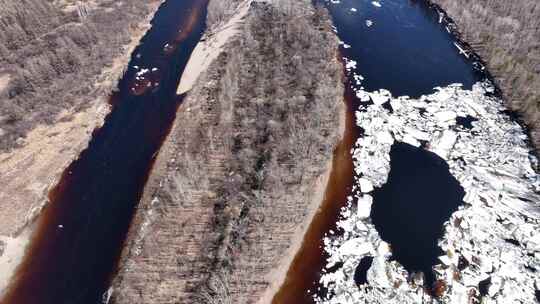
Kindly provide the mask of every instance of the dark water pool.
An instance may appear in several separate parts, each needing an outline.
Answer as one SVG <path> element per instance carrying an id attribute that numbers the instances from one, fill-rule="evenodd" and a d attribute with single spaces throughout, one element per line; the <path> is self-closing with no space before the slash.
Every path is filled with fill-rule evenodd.
<path id="1" fill-rule="evenodd" d="M 443 255 L 443 251 L 438 247 L 437 240 L 443 236 L 443 225 L 462 203 L 465 193 L 456 178 L 451 175 L 447 163 L 435 153 L 403 143 L 396 143 L 391 147 L 390 158 L 391 170 L 386 184 L 373 192 L 374 201 L 371 213 L 371 219 L 382 239 L 391 244 L 392 252 L 392 258 L 398 261 L 410 272 L 423 272 L 428 285 L 432 285 L 434 281 L 434 275 L 431 268 L 437 261 L 438 256 Z"/>
<path id="2" fill-rule="evenodd" d="M 152 27 L 144 37 L 132 56 L 129 68 L 119 84 L 119 91 L 111 96 L 112 112 L 107 116 L 104 126 L 95 131 L 88 148 L 65 170 L 59 183 L 50 194 L 50 203 L 38 219 L 37 226 L 25 257 L 4 297 L 0 302 L 4 304 L 76 304 L 92 304 L 101 303 L 102 294 L 107 290 L 111 277 L 114 273 L 131 220 L 140 198 L 154 159 L 173 122 L 181 98 L 175 94 L 182 73 L 192 51 L 205 29 L 206 5 L 207 0 L 168 0 L 162 5 L 152 21 Z"/>

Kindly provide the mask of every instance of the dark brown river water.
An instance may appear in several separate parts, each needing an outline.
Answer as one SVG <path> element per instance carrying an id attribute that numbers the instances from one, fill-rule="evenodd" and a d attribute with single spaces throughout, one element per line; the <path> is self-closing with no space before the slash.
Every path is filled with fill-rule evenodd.
<path id="1" fill-rule="evenodd" d="M 88 148 L 64 171 L 59 183 L 49 194 L 50 202 L 37 220 L 37 227 L 32 237 L 24 258 L 0 304 L 94 304 L 102 302 L 102 295 L 108 288 L 116 269 L 121 250 L 135 210 L 142 194 L 156 155 L 169 131 L 182 98 L 176 95 L 176 89 L 192 51 L 205 30 L 207 0 L 167 0 L 158 10 L 152 22 L 152 26 L 136 49 L 116 92 L 111 97 L 112 112 L 107 116 L 103 126 L 95 130 Z"/>

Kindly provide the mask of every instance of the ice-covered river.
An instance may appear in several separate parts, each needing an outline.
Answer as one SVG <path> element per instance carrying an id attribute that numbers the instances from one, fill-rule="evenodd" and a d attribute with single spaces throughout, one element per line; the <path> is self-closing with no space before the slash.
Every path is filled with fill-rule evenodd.
<path id="1" fill-rule="evenodd" d="M 417 303 L 434 299 L 442 303 L 464 303 L 484 300 L 533 303 L 540 284 L 534 280 L 538 265 L 539 226 L 538 221 L 538 176 L 532 169 L 535 159 L 531 156 L 527 136 L 521 127 L 507 115 L 487 72 L 475 56 L 456 37 L 450 19 L 425 1 L 403 0 L 328 0 L 318 2 L 328 8 L 341 42 L 341 50 L 348 80 L 346 97 L 352 105 L 358 137 L 350 151 L 353 155 L 354 185 L 345 202 L 335 198 L 331 204 L 325 203 L 320 216 L 339 213 L 334 222 L 315 220 L 274 303 Z M 310 246 L 314 233 L 323 239 L 322 246 Z M 321 256 L 320 262 L 312 256 Z"/>

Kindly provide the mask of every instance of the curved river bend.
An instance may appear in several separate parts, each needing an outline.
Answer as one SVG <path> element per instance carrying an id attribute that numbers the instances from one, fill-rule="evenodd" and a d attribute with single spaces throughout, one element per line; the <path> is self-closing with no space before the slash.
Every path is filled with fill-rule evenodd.
<path id="1" fill-rule="evenodd" d="M 331 231 L 335 232 L 340 210 L 346 205 L 354 175 L 351 157 L 340 155 L 341 151 L 350 152 L 355 142 L 362 132 L 354 121 L 354 113 L 362 103 L 353 91 L 361 87 L 368 91 L 387 89 L 395 96 L 407 95 L 415 98 L 433 92 L 434 87 L 448 85 L 454 83 L 461 83 L 465 89 L 470 89 L 474 83 L 487 77 L 478 63 L 461 54 L 457 46 L 462 47 L 437 11 L 423 0 L 384 0 L 380 1 L 356 0 L 314 0 L 315 5 L 323 5 L 328 9 L 334 24 L 337 34 L 342 42 L 340 49 L 346 69 L 346 92 L 344 99 L 349 106 L 347 129 L 343 141 L 335 154 L 333 172 L 327 188 L 325 200 L 307 232 L 302 247 L 297 253 L 288 271 L 285 281 L 273 300 L 273 304 L 304 303 L 314 303 L 313 295 L 324 296 L 325 291 L 317 285 L 327 258 L 323 248 L 323 237 Z M 421 210 L 422 202 L 420 198 L 407 202 L 411 208 L 415 208 L 425 218 L 430 218 L 429 210 Z M 386 197 L 398 195 L 399 187 L 388 187 Z M 424 265 L 424 262 L 412 259 L 412 265 Z M 354 78 L 355 73 L 362 75 L 364 79 Z M 390 205 L 389 212 L 399 212 Z M 420 189 L 430 185 L 413 185 Z M 408 176 L 395 176 L 397 180 Z M 395 155 L 401 158 L 408 155 Z M 407 237 L 404 233 L 398 237 Z"/>
<path id="2" fill-rule="evenodd" d="M 59 183 L 49 194 L 50 202 L 38 219 L 37 226 L 25 255 L 0 303 L 5 304 L 61 304 L 65 303 L 90 304 L 100 303 L 114 273 L 131 220 L 141 196 L 155 157 L 170 128 L 182 98 L 176 95 L 176 90 L 191 53 L 205 29 L 206 10 L 207 0 L 168 0 L 161 5 L 152 22 L 152 26 L 133 53 L 129 66 L 118 87 L 118 91 L 111 96 L 112 111 L 107 117 L 103 126 L 95 131 L 87 149 L 64 172 Z"/>

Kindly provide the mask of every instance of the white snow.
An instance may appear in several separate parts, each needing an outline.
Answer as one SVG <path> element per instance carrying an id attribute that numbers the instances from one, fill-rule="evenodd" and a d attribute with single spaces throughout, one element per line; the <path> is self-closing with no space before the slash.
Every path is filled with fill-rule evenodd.
<path id="1" fill-rule="evenodd" d="M 362 193 L 368 193 L 374 190 L 373 185 L 368 179 L 364 178 L 359 178 L 358 181 L 359 186 Z"/>

